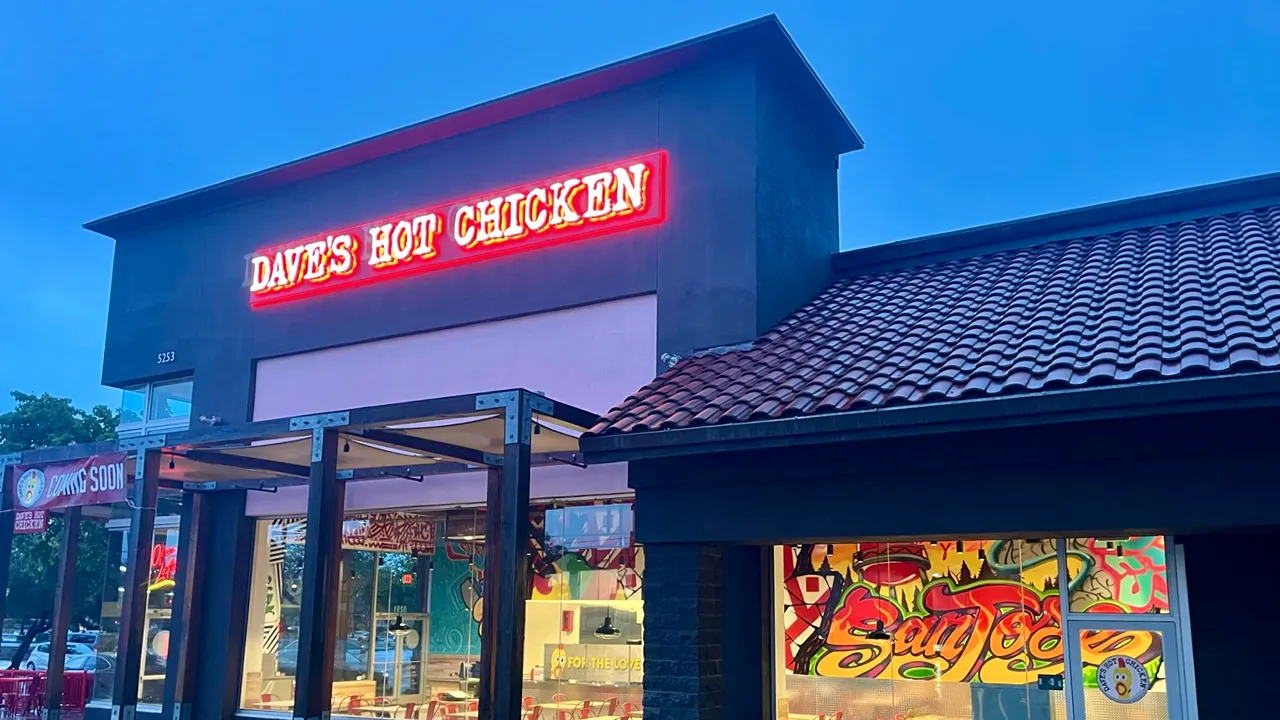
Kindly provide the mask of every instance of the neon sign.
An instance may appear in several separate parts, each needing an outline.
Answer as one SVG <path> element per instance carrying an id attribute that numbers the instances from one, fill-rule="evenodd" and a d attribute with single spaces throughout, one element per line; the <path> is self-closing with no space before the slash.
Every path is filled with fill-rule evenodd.
<path id="1" fill-rule="evenodd" d="M 657 152 L 499 191 L 483 193 L 462 201 L 442 204 L 260 250 L 247 257 L 246 282 L 253 308 L 453 266 L 662 222 L 665 215 L 665 153 Z"/>
<path id="2" fill-rule="evenodd" d="M 176 582 L 177 560 L 177 547 L 160 544 L 155 544 L 152 549 L 150 566 L 151 570 L 151 577 L 148 590 L 153 591 L 174 586 Z"/>

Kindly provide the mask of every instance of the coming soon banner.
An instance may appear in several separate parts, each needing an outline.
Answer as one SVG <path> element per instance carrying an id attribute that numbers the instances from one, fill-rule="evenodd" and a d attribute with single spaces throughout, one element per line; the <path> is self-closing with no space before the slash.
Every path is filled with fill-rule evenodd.
<path id="1" fill-rule="evenodd" d="M 127 453 L 118 452 L 91 456 L 73 461 L 15 466 L 14 473 L 15 532 L 42 532 L 47 524 L 47 512 L 72 507 L 120 502 L 126 499 L 127 478 L 125 468 Z"/>

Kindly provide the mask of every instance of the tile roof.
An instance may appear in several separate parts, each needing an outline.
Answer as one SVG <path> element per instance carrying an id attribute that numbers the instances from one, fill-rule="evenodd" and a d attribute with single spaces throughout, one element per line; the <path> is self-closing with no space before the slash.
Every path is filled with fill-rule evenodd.
<path id="1" fill-rule="evenodd" d="M 1209 374 L 1280 368 L 1280 205 L 1099 235 L 841 279 L 746 348 L 707 353 L 684 359 L 607 414 L 590 434 L 603 435 L 787 417 Z"/>

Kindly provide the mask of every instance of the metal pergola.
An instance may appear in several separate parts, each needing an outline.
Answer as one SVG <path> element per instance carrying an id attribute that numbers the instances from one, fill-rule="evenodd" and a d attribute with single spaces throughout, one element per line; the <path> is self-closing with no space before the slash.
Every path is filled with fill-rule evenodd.
<path id="1" fill-rule="evenodd" d="M 565 463 L 582 466 L 577 438 L 598 420 L 596 415 L 525 389 L 452 396 L 124 439 L 112 443 L 33 450 L 0 457 L 4 475 L 4 510 L 12 510 L 13 466 L 80 458 L 115 450 L 131 451 L 133 483 L 127 567 L 112 702 L 112 720 L 131 720 L 136 714 L 146 618 L 148 563 L 160 488 L 184 492 L 178 558 L 178 593 L 175 603 L 164 715 L 180 720 L 191 716 L 194 685 L 189 676 L 200 650 L 192 619 L 199 611 L 199 596 L 191 590 L 201 583 L 211 528 L 202 495 L 229 490 L 271 491 L 286 484 L 308 486 L 304 565 L 294 717 L 315 720 L 329 716 L 336 639 L 331 631 L 337 609 L 345 492 L 348 482 L 389 477 L 428 482 L 433 475 L 482 470 L 487 472 L 485 527 L 486 566 L 483 584 L 485 607 L 481 629 L 479 717 L 512 719 L 520 715 L 531 467 Z M 70 604 L 63 591 L 76 559 L 73 539 L 65 547 L 53 620 L 54 649 L 65 646 Z M 61 706 L 62 653 L 50 657 L 45 708 L 55 719 Z M 12 521 L 0 522 L 1 582 L 7 585 L 13 530 Z"/>

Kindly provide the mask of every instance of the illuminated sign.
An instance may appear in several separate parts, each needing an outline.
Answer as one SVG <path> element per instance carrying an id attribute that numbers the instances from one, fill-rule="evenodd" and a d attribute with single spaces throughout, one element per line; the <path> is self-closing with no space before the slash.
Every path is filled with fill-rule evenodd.
<path id="1" fill-rule="evenodd" d="M 413 274 L 442 269 L 497 256 L 658 223 L 664 219 L 665 153 L 658 152 L 635 158 L 493 192 L 481 193 L 460 202 L 445 203 L 261 250 L 248 257 L 246 282 L 253 308 Z"/>

